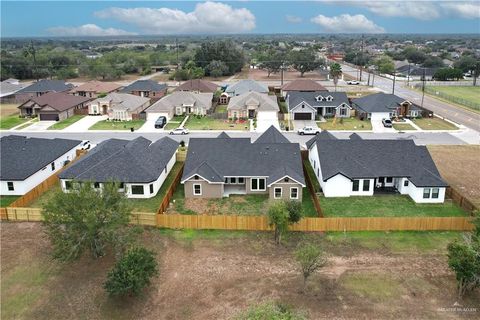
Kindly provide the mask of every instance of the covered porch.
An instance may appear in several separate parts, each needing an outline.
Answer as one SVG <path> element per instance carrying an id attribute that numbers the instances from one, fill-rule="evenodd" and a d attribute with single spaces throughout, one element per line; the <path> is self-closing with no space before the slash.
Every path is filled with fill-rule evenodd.
<path id="1" fill-rule="evenodd" d="M 224 186 L 223 197 L 228 197 L 231 195 L 244 195 L 247 193 L 246 190 L 246 179 L 242 177 L 227 177 L 229 178 L 225 178 L 225 182 Z"/>
<path id="2" fill-rule="evenodd" d="M 400 193 L 397 187 L 401 181 L 403 177 L 379 177 L 375 179 L 374 189 L 374 193 L 375 195 L 382 194 L 396 194 Z"/>

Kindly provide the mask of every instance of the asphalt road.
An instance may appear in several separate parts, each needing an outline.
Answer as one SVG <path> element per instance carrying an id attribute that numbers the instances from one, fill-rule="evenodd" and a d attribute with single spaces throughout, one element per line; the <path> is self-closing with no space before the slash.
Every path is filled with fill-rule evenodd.
<path id="1" fill-rule="evenodd" d="M 423 106 L 427 109 L 432 111 L 437 115 L 466 126 L 477 131 L 480 131 L 480 114 L 470 111 L 466 109 L 449 104 L 425 95 Z M 411 89 L 403 85 L 401 82 L 397 81 L 395 87 L 395 94 L 401 97 L 409 100 L 419 105 L 421 104 L 422 93 Z M 374 86 L 387 93 L 392 93 L 392 88 L 393 80 L 376 75 L 374 79 Z M 357 77 L 357 69 L 344 64 L 342 64 L 342 71 L 352 76 Z M 364 71 L 362 75 L 362 80 L 366 82 L 369 73 Z M 371 74 L 370 78 L 372 81 L 373 77 Z"/>

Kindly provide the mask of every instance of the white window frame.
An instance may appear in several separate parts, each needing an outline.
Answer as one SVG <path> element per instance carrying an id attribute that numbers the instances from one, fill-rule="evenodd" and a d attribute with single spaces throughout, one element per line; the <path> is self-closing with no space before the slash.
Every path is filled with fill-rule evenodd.
<path id="1" fill-rule="evenodd" d="M 193 195 L 197 196 L 202 195 L 202 185 L 200 184 L 193 184 Z M 199 193 L 196 193 L 196 191 L 195 187 L 198 186 L 200 187 Z"/>
<path id="2" fill-rule="evenodd" d="M 266 191 L 266 186 L 267 188 L 266 182 L 266 178 L 251 178 L 251 180 L 250 187 L 251 191 Z M 258 188 L 260 187 L 260 180 L 264 180 L 264 188 L 262 189 Z M 257 189 L 253 189 L 253 181 L 256 180 L 257 182 Z"/>
<path id="3" fill-rule="evenodd" d="M 425 199 L 430 199 L 431 197 L 431 188 L 423 188 L 422 193 L 422 198 Z M 426 192 L 428 189 L 428 197 L 425 197 Z"/>
<path id="4" fill-rule="evenodd" d="M 283 195 L 283 188 L 281 187 L 274 187 L 274 199 L 281 199 Z M 276 191 L 278 190 L 276 189 L 280 189 L 280 196 L 277 197 Z"/>
<path id="5" fill-rule="evenodd" d="M 300 188 L 296 187 L 291 187 L 290 190 L 290 199 L 299 199 L 299 191 L 298 189 Z M 292 190 L 296 189 L 294 190 L 296 190 L 296 197 L 292 197 Z"/>

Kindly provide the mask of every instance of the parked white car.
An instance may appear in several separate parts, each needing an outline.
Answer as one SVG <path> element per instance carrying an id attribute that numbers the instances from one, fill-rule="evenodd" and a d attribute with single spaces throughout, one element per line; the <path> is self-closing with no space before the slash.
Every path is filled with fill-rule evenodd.
<path id="1" fill-rule="evenodd" d="M 182 127 L 178 127 L 180 128 L 177 128 L 169 132 L 171 133 L 168 134 L 173 135 L 185 135 L 189 133 L 188 129 Z"/>
<path id="2" fill-rule="evenodd" d="M 359 81 L 355 80 L 354 80 L 347 81 L 347 84 L 350 85 L 359 85 L 360 83 Z"/>
<path id="3" fill-rule="evenodd" d="M 311 126 L 307 126 L 297 130 L 298 134 L 303 135 L 315 135 L 319 133 L 320 133 L 321 130 L 319 128 L 315 128 Z"/>

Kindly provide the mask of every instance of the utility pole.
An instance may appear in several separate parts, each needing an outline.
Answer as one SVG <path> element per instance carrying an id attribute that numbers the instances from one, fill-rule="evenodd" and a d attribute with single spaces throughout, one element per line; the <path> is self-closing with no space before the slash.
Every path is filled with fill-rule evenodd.
<path id="1" fill-rule="evenodd" d="M 361 56 L 361 60 L 363 60 L 364 41 L 364 36 L 362 33 L 361 42 L 361 50 L 360 52 Z M 363 65 L 363 61 L 360 62 L 362 62 L 360 66 L 360 72 L 359 81 L 362 81 L 362 73 Z"/>
<path id="2" fill-rule="evenodd" d="M 423 68 L 422 85 L 422 95 L 421 104 L 421 108 L 423 108 L 425 92 L 425 75 L 426 77 L 425 72 L 426 74 L 425 68 Z"/>
<path id="3" fill-rule="evenodd" d="M 368 72 L 367 85 L 368 87 L 370 84 L 370 72 Z"/>
<path id="4" fill-rule="evenodd" d="M 407 86 L 409 86 L 410 71 L 410 66 L 411 68 L 410 61 L 408 65 L 407 82 Z"/>
<path id="5" fill-rule="evenodd" d="M 176 52 L 176 57 L 177 71 L 179 68 L 179 57 L 178 42 L 178 38 L 175 38 Z"/>
<path id="6" fill-rule="evenodd" d="M 373 69 L 375 70 L 372 70 L 372 88 L 374 86 L 375 72 L 377 70 Z"/>
<path id="7" fill-rule="evenodd" d="M 281 68 L 281 86 L 283 86 L 284 80 L 284 63 L 282 63 Z"/>
<path id="8" fill-rule="evenodd" d="M 395 93 L 395 88 L 396 76 L 396 72 L 394 69 L 393 78 L 392 95 L 393 94 Z"/>

